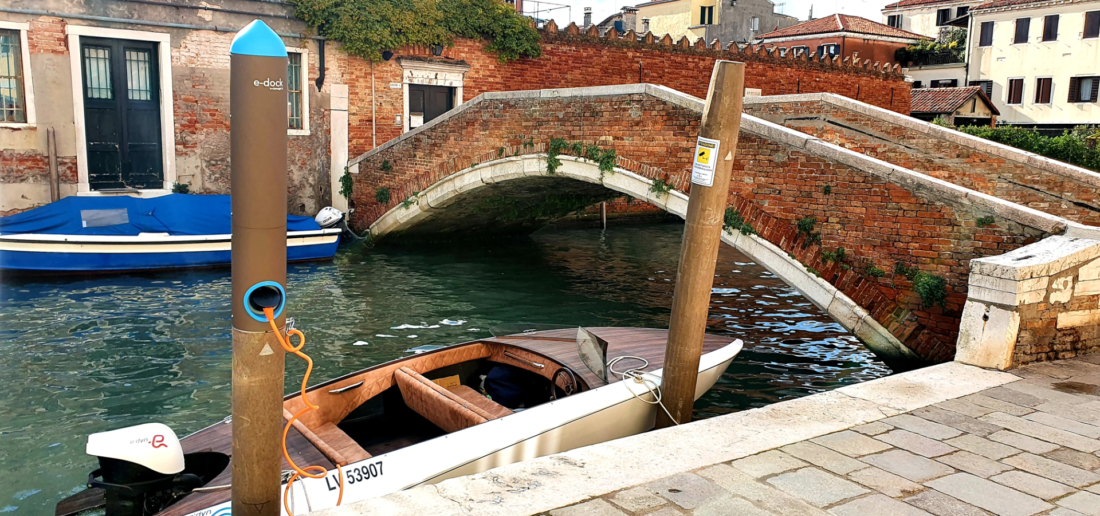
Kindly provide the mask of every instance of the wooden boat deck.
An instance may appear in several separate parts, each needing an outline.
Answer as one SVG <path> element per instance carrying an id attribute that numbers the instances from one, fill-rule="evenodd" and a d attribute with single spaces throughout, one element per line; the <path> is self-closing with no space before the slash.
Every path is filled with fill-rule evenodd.
<path id="1" fill-rule="evenodd" d="M 470 344 L 480 342 L 502 344 L 525 349 L 556 361 L 572 370 L 591 389 L 605 384 L 583 364 L 577 350 L 577 327 L 566 329 L 542 331 L 483 339 L 458 345 Z M 650 361 L 644 371 L 654 371 L 664 367 L 664 355 L 668 331 L 660 329 L 623 328 L 613 327 L 585 327 L 589 331 L 608 342 L 607 360 L 622 356 L 636 356 Z M 184 453 L 210 451 L 231 454 L 232 442 L 232 424 L 220 422 L 181 439 Z M 296 429 L 292 428 L 288 435 L 287 448 L 295 462 L 301 467 L 318 465 L 330 470 L 336 466 Z M 191 494 L 159 514 L 163 516 L 181 516 L 228 501 L 231 495 L 230 489 Z M 104 503 L 102 489 L 89 489 L 59 503 L 55 516 L 66 516 Z M 704 340 L 703 353 L 709 353 L 730 344 L 735 338 L 707 335 Z M 217 486 L 231 484 L 232 464 L 208 485 Z M 622 369 L 642 366 L 639 361 L 627 361 Z M 314 386 L 311 391 L 340 380 L 335 379 Z M 402 357 L 399 361 L 413 360 L 426 354 Z M 610 383 L 622 381 L 617 375 L 611 374 Z M 284 458 L 282 462 L 284 470 L 291 470 Z M 278 443 L 272 443 L 273 449 L 278 449 Z"/>

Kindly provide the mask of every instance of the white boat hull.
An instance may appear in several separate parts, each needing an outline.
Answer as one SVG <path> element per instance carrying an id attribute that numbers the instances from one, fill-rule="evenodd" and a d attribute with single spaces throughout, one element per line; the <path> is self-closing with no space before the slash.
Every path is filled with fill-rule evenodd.
<path id="1" fill-rule="evenodd" d="M 501 466 L 638 434 L 653 429 L 659 406 L 641 401 L 653 401 L 653 397 L 643 385 L 629 380 L 610 384 L 496 419 L 456 432 L 354 463 L 342 468 L 344 483 L 342 506 L 421 485 L 435 483 L 451 478 L 479 473 Z M 292 488 L 295 514 L 306 514 L 306 498 L 313 511 L 336 507 L 341 473 L 333 470 L 325 478 L 297 480 Z M 695 398 L 699 398 L 714 385 L 743 347 L 739 340 L 702 356 Z M 219 516 L 219 511 L 231 505 L 227 502 L 187 516 Z M 659 385 L 662 369 L 646 375 Z"/>

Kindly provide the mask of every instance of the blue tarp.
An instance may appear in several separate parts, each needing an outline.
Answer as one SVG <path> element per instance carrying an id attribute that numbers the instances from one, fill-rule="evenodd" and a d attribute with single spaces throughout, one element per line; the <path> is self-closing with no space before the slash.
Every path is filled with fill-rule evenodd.
<path id="1" fill-rule="evenodd" d="M 172 194 L 159 197 L 143 199 L 126 196 L 92 197 L 71 196 L 45 206 L 7 217 L 0 217 L 0 234 L 130 235 L 145 233 L 168 233 L 172 235 L 210 235 L 231 233 L 231 212 L 230 195 L 194 195 Z M 288 231 L 306 231 L 321 229 L 311 217 L 287 215 Z"/>

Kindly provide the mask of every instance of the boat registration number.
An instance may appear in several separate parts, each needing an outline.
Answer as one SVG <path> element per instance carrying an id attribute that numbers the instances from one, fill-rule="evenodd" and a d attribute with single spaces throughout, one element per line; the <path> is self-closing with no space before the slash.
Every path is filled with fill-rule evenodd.
<path id="1" fill-rule="evenodd" d="M 344 470 L 346 481 L 349 485 L 369 480 L 383 475 L 383 461 L 376 462 L 355 467 Z M 330 491 L 335 490 L 339 488 L 338 479 L 331 483 L 326 477 L 326 483 Z"/>

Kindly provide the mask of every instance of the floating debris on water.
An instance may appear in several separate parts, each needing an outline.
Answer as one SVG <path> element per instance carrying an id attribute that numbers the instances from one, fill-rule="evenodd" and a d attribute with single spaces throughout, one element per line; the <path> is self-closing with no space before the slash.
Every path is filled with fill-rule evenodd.
<path id="1" fill-rule="evenodd" d="M 446 347 L 445 345 L 424 345 L 408 349 L 404 352 L 418 354 L 439 349 Z"/>
<path id="2" fill-rule="evenodd" d="M 465 320 L 459 320 L 453 321 L 449 319 L 445 319 L 441 321 L 440 320 L 440 324 L 454 326 L 462 325 L 467 321 Z"/>
<path id="3" fill-rule="evenodd" d="M 390 330 L 415 329 L 430 329 L 439 328 L 439 325 L 429 325 L 425 322 L 421 322 L 421 324 L 417 325 L 403 324 L 399 326 L 391 327 Z"/>
<path id="4" fill-rule="evenodd" d="M 411 338 L 417 338 L 418 336 L 414 334 L 413 335 L 409 335 L 407 338 L 413 339 Z"/>
<path id="5" fill-rule="evenodd" d="M 48 446 L 50 448 L 52 448 L 60 445 L 61 444 L 59 441 L 58 443 L 54 443 Z"/>
<path id="6" fill-rule="evenodd" d="M 366 341 L 359 340 L 352 344 L 355 346 L 366 346 L 370 344 Z"/>
<path id="7" fill-rule="evenodd" d="M 15 493 L 13 497 L 18 500 L 23 500 L 41 492 L 41 489 L 28 489 Z"/>

